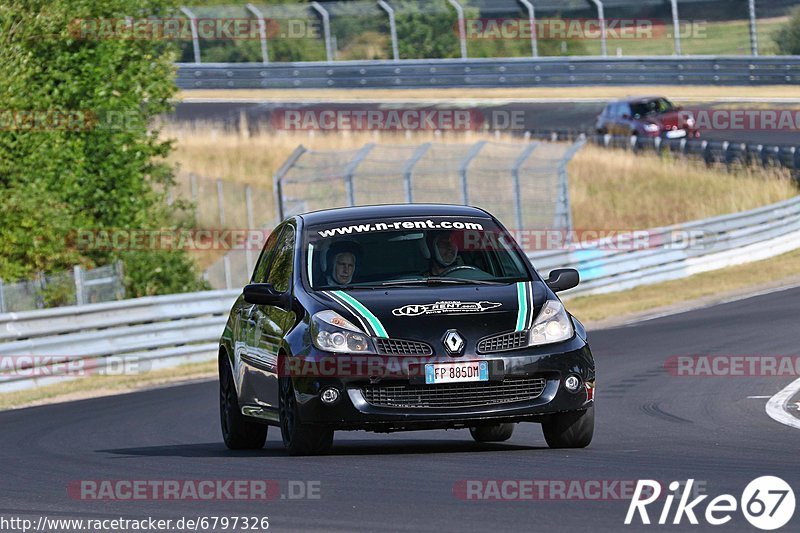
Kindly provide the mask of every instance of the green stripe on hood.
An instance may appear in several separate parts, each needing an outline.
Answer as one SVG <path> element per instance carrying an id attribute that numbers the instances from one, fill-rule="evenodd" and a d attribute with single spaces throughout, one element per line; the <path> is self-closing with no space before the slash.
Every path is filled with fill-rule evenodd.
<path id="1" fill-rule="evenodd" d="M 374 329 L 375 335 L 379 337 L 388 338 L 388 335 L 384 327 L 378 318 L 358 300 L 342 291 L 331 291 L 337 296 L 341 298 L 352 306 L 370 325 Z"/>

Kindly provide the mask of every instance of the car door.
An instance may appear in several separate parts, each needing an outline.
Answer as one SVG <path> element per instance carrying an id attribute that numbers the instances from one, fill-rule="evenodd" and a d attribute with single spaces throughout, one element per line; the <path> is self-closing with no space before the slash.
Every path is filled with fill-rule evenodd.
<path id="1" fill-rule="evenodd" d="M 261 368 L 265 370 L 267 379 L 262 382 L 263 392 L 263 400 L 268 404 L 277 406 L 279 369 L 278 364 L 278 355 L 284 336 L 294 324 L 295 312 L 271 305 L 255 305 L 249 318 L 253 328 L 252 345 L 248 346 L 248 352 L 252 351 L 252 357 L 258 361 Z M 270 283 L 278 292 L 291 294 L 293 289 L 292 284 L 293 267 L 296 249 L 296 228 L 291 224 L 286 224 L 277 240 L 273 258 L 267 270 L 265 279 L 261 282 Z"/>
<path id="2" fill-rule="evenodd" d="M 255 305 L 247 302 L 240 296 L 235 309 L 234 324 L 233 347 L 236 355 L 248 357 L 248 346 L 254 344 L 255 332 L 255 324 L 253 316 Z M 250 282 L 255 283 L 266 280 L 268 268 L 276 250 L 276 245 L 283 226 L 279 226 L 269 235 L 256 263 Z"/>

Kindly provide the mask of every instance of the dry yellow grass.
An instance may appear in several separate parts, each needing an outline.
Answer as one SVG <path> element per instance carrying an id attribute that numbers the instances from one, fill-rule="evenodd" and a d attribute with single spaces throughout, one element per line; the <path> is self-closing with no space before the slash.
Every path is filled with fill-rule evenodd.
<path id="1" fill-rule="evenodd" d="M 610 150 L 588 144 L 579 152 L 568 167 L 573 223 L 576 228 L 631 229 L 645 229 L 750 209 L 793 197 L 799 192 L 786 171 L 757 169 L 729 173 L 722 169 L 707 168 L 697 161 L 682 159 L 662 159 L 654 155 L 635 155 L 622 150 Z"/>
<path id="2" fill-rule="evenodd" d="M 234 89 L 228 90 L 204 89 L 184 90 L 178 96 L 179 100 L 200 98 L 209 99 L 289 100 L 296 102 L 306 99 L 320 99 L 328 101 L 361 99 L 368 100 L 393 99 L 413 100 L 420 99 L 505 98 L 509 99 L 530 98 L 618 98 L 633 94 L 666 94 L 675 99 L 754 98 L 800 98 L 800 93 L 796 86 L 786 85 L 752 87 L 678 86 L 674 87 L 654 86 L 555 87 L 492 88 L 380 89 Z"/>
<path id="3" fill-rule="evenodd" d="M 305 132 L 286 132 L 268 133 L 246 137 L 211 126 L 195 128 L 179 129 L 166 128 L 163 135 L 176 139 L 176 148 L 169 160 L 183 173 L 194 172 L 204 176 L 271 188 L 273 175 L 299 144 L 316 151 L 345 150 L 354 150 L 369 142 L 376 142 L 388 144 L 414 144 L 434 140 L 445 142 L 464 143 L 475 142 L 480 139 L 488 139 L 506 142 L 520 142 L 519 138 L 467 132 L 445 134 L 438 136 L 432 133 L 423 133 L 411 135 L 387 133 L 377 135 L 366 132 L 340 132 L 336 134 L 309 134 Z"/>
<path id="4" fill-rule="evenodd" d="M 620 150 L 609 150 L 589 145 L 581 150 L 569 166 L 570 186 L 574 226 L 578 228 L 639 229 L 667 225 L 757 207 L 795 196 L 797 190 L 787 175 L 775 170 L 747 170 L 732 174 L 721 169 L 707 168 L 693 160 L 664 160 L 652 155 L 636 155 Z M 273 175 L 297 145 L 302 144 L 315 150 L 352 150 L 372 141 L 391 144 L 424 142 L 436 138 L 433 134 L 422 134 L 409 137 L 395 134 L 376 137 L 368 133 L 334 134 L 279 133 L 263 134 L 247 138 L 221 130 L 177 130 L 167 132 L 178 139 L 176 149 L 170 159 L 183 170 L 271 189 Z M 474 142 L 488 134 L 446 134 L 440 139 L 447 142 Z M 521 142 L 520 138 L 502 137 L 502 141 Z"/>

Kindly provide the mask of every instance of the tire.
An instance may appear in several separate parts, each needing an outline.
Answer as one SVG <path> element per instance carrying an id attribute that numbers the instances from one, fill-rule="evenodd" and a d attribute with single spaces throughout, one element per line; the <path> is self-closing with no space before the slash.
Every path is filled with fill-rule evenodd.
<path id="1" fill-rule="evenodd" d="M 219 368 L 220 388 L 220 417 L 223 439 L 227 447 L 234 450 L 253 449 L 261 449 L 265 443 L 268 430 L 268 426 L 247 419 L 241 412 L 228 357 L 223 355 L 220 360 Z"/>
<path id="2" fill-rule="evenodd" d="M 501 442 L 510 439 L 513 433 L 515 426 L 513 423 L 501 423 L 492 425 L 484 426 L 470 427 L 470 433 L 473 439 L 477 442 Z"/>
<path id="3" fill-rule="evenodd" d="M 552 415 L 542 423 L 542 427 L 545 439 L 550 448 L 583 448 L 591 444 L 594 428 L 594 405 L 583 411 L 573 411 Z"/>
<path id="4" fill-rule="evenodd" d="M 281 432 L 284 446 L 291 456 L 318 455 L 328 452 L 332 446 L 333 442 L 334 431 L 327 429 L 301 424 L 298 415 L 298 408 L 292 383 L 290 378 L 281 379 L 279 409 Z"/>

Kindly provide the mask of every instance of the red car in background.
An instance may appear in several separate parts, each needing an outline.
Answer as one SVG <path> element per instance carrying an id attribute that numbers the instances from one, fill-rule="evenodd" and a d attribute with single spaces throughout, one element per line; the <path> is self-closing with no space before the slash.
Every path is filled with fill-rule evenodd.
<path id="1" fill-rule="evenodd" d="M 620 100 L 608 104 L 597 118 L 596 127 L 597 133 L 603 134 L 650 137 L 662 137 L 670 139 L 689 138 L 699 138 L 699 132 L 696 127 L 695 119 L 692 113 L 672 104 L 669 100 L 663 97 L 638 97 Z"/>

